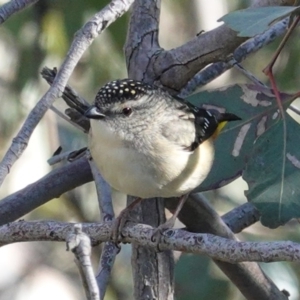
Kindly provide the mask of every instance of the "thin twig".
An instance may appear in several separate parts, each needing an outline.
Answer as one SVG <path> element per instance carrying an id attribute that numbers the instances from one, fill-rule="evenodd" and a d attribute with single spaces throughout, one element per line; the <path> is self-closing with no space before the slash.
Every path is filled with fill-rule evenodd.
<path id="1" fill-rule="evenodd" d="M 47 160 L 47 163 L 51 166 L 63 161 L 67 161 L 70 154 L 74 152 L 75 151 L 66 151 L 68 152 L 64 152 L 57 155 L 55 155 L 51 157 Z"/>
<path id="2" fill-rule="evenodd" d="M 250 80 L 254 83 L 259 86 L 261 86 L 265 88 L 269 88 L 270 90 L 270 87 L 269 87 L 265 84 L 259 80 L 250 72 L 244 68 L 238 63 L 233 60 L 229 62 L 235 67 L 235 68 L 241 72 Z M 297 105 L 292 104 L 289 106 L 289 110 L 290 109 L 297 114 L 300 115 L 300 110 Z"/>
<path id="3" fill-rule="evenodd" d="M 264 72 L 267 76 L 272 69 L 278 57 L 285 45 L 287 41 L 298 24 L 300 20 L 300 16 L 297 16 L 289 28 L 277 49 L 269 64 L 264 68 L 263 72 Z"/>
<path id="4" fill-rule="evenodd" d="M 96 279 L 100 292 L 100 300 L 104 299 L 104 297 L 110 277 L 112 269 L 116 256 L 120 252 L 120 248 L 114 242 L 109 241 L 104 244 L 99 262 L 98 270 L 97 272 Z M 114 214 L 112 202 L 111 189 L 109 185 L 104 179 L 98 170 L 93 160 L 91 158 L 89 161 L 96 187 L 98 199 L 99 206 L 101 213 L 102 217 L 102 221 L 114 221 Z"/>
<path id="5" fill-rule="evenodd" d="M 96 186 L 97 193 L 99 206 L 101 213 L 103 222 L 104 221 L 112 221 L 114 218 L 114 212 L 112 204 L 111 188 L 107 182 L 104 179 L 100 173 L 96 165 L 95 164 L 94 160 L 90 159 L 89 158 L 89 162 L 93 176 Z M 89 151 L 86 156 L 90 156 Z"/>
<path id="6" fill-rule="evenodd" d="M 246 77 L 256 85 L 261 86 L 261 87 L 270 89 L 270 87 L 265 84 L 257 78 L 250 72 L 247 70 L 241 65 L 233 59 L 233 60 L 229 62 L 234 68 L 244 74 L 245 78 Z"/>
<path id="7" fill-rule="evenodd" d="M 99 292 L 96 280 L 94 274 L 90 257 L 91 253 L 91 243 L 90 239 L 87 234 L 83 233 L 81 224 L 75 224 L 73 228 L 74 232 L 69 234 L 66 239 L 67 251 L 72 251 L 75 256 L 75 261 L 80 273 L 84 289 L 88 300 L 100 300 Z"/>
<path id="8" fill-rule="evenodd" d="M 64 120 L 78 129 L 83 132 L 86 133 L 86 131 L 80 126 L 76 123 L 74 122 L 70 119 L 63 113 L 54 106 L 52 105 L 51 104 L 50 109 L 54 112 L 60 117 Z"/>

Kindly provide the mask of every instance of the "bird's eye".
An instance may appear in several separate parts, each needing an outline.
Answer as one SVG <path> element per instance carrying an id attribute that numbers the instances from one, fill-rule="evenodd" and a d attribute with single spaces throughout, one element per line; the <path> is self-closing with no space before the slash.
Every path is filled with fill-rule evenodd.
<path id="1" fill-rule="evenodd" d="M 126 116 L 130 116 L 132 112 L 132 109 L 129 107 L 125 107 L 124 109 L 123 107 L 122 113 Z"/>

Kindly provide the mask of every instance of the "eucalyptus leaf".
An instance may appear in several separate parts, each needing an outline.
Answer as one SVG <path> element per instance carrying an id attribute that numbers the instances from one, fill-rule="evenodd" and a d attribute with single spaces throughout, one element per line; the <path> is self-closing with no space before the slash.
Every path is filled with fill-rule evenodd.
<path id="1" fill-rule="evenodd" d="M 264 7 L 250 8 L 242 10 L 235 11 L 228 14 L 219 19 L 218 21 L 222 21 L 226 23 L 229 27 L 238 32 L 239 32 L 238 36 L 243 37 L 252 37 L 262 33 L 268 29 L 269 25 L 293 13 L 298 15 L 300 7 L 290 6 L 270 6 Z"/>
<path id="2" fill-rule="evenodd" d="M 251 202 L 258 208 L 261 213 L 261 223 L 271 228 L 275 228 L 286 223 L 291 219 L 300 217 L 300 144 L 300 125 L 291 117 L 286 114 L 286 124 L 287 132 L 286 141 L 284 141 L 283 119 L 278 122 L 257 139 L 246 167 L 243 177 L 249 185 L 249 189 L 246 193 L 247 198 Z M 284 143 L 286 143 L 286 150 L 284 154 Z"/>

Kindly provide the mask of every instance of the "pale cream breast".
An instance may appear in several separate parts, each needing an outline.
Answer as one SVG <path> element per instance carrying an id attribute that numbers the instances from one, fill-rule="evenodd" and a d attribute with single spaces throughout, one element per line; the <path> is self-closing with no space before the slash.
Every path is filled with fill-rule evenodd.
<path id="1" fill-rule="evenodd" d="M 169 149 L 166 151 L 157 151 L 165 154 L 157 165 L 161 170 L 160 174 L 164 174 L 160 181 L 165 183 L 161 190 L 162 196 L 167 197 L 179 196 L 188 193 L 200 185 L 207 176 L 211 168 L 214 158 L 214 148 L 211 140 L 207 140 L 200 145 L 195 151 L 189 152 L 179 147 L 175 147 L 174 145 L 169 145 Z M 165 146 L 163 146 L 165 150 Z"/>
<path id="2" fill-rule="evenodd" d="M 89 143 L 92 156 L 102 175 L 111 186 L 120 191 L 127 194 L 142 198 L 157 197 L 167 197 L 180 196 L 189 192 L 199 185 L 206 177 L 211 167 L 213 160 L 213 146 L 211 141 L 206 141 L 199 146 L 194 152 L 189 152 L 173 144 L 165 143 L 161 140 L 154 139 L 151 143 L 152 147 L 147 148 L 147 151 L 142 151 L 126 147 L 120 138 L 107 127 L 104 122 L 91 120 L 91 127 Z"/>
<path id="3" fill-rule="evenodd" d="M 149 172 L 147 164 L 145 163 L 145 156 L 141 153 L 125 146 L 121 139 L 111 131 L 103 124 L 92 120 L 89 141 L 89 145 L 92 156 L 100 172 L 107 182 L 114 188 L 129 195 L 145 198 L 154 196 L 160 188 L 157 185 L 157 181 L 153 175 Z"/>

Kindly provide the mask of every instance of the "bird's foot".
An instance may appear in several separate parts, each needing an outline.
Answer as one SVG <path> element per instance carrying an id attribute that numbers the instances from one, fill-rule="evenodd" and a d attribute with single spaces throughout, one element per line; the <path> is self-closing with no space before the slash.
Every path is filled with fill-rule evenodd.
<path id="1" fill-rule="evenodd" d="M 121 235 L 122 230 L 126 223 L 128 216 L 128 210 L 126 209 L 124 209 L 117 218 L 113 221 L 111 235 L 111 239 L 116 245 L 118 242 L 119 238 Z"/>
<path id="2" fill-rule="evenodd" d="M 116 245 L 118 242 L 119 238 L 123 237 L 122 236 L 122 230 L 124 227 L 127 221 L 129 221 L 129 214 L 132 209 L 142 200 L 141 198 L 137 198 L 127 207 L 121 211 L 119 215 L 114 221 L 112 225 L 111 235 L 111 239 Z"/>
<path id="3" fill-rule="evenodd" d="M 155 243 L 157 249 L 160 251 L 159 246 L 159 244 L 161 241 L 164 231 L 168 230 L 173 228 L 177 217 L 187 199 L 189 194 L 184 194 L 186 195 L 181 196 L 179 200 L 179 202 L 174 213 L 172 217 L 164 223 L 157 227 L 154 231 L 151 238 L 151 241 Z"/>
<path id="4" fill-rule="evenodd" d="M 173 215 L 173 216 L 164 223 L 158 226 L 154 231 L 151 237 L 151 241 L 154 242 L 158 251 L 162 251 L 159 248 L 159 243 L 161 242 L 163 235 L 164 232 L 168 230 L 173 228 L 176 220 L 176 216 Z"/>

